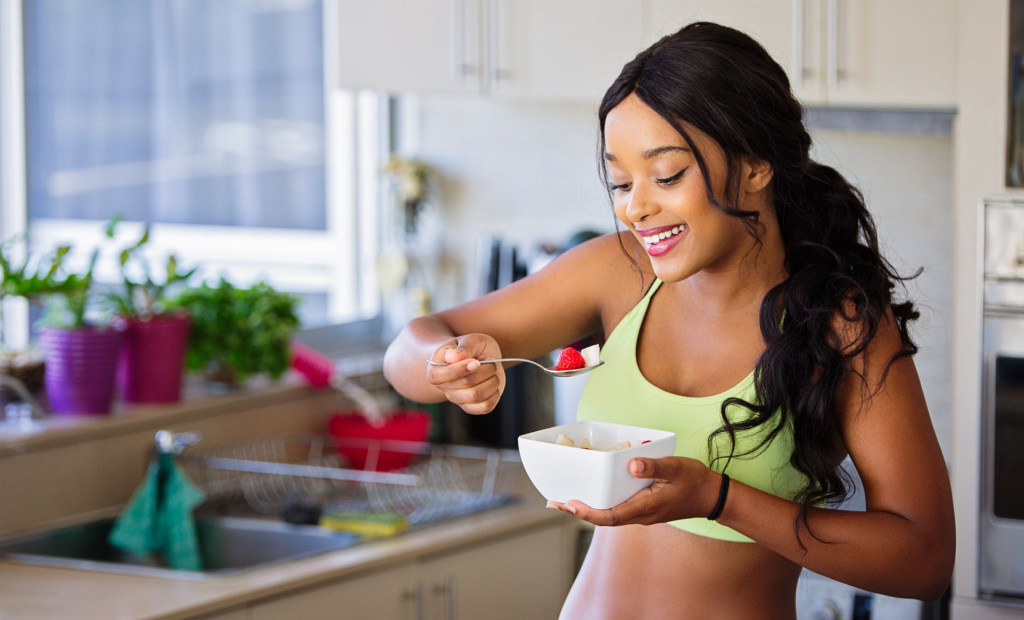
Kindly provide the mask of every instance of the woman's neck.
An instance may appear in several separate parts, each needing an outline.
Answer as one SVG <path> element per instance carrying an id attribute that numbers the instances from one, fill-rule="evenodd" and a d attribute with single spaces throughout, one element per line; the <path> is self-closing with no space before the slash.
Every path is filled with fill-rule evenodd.
<path id="1" fill-rule="evenodd" d="M 737 250 L 733 257 L 713 268 L 707 268 L 680 282 L 679 294 L 685 296 L 687 305 L 694 306 L 706 313 L 721 316 L 740 313 L 757 312 L 767 292 L 788 277 L 784 265 L 785 251 L 777 223 L 767 223 L 759 245 L 751 238 L 750 244 Z"/>

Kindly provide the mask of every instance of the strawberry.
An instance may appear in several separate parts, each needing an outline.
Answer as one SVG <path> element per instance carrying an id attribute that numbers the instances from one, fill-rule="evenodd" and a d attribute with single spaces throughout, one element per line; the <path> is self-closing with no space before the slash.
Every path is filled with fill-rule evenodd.
<path id="1" fill-rule="evenodd" d="M 567 347 L 562 350 L 558 361 L 555 367 L 558 371 L 579 369 L 585 367 L 585 361 L 579 351 L 571 347 Z"/>

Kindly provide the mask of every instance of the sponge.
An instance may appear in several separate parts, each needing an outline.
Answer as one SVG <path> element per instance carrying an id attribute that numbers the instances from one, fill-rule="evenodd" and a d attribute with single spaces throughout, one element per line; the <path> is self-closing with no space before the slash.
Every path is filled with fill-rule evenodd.
<path id="1" fill-rule="evenodd" d="M 352 511 L 324 513 L 319 520 L 319 526 L 337 531 L 352 533 L 368 537 L 385 537 L 397 534 L 405 530 L 407 523 L 405 514 L 394 512 L 375 513 Z"/>

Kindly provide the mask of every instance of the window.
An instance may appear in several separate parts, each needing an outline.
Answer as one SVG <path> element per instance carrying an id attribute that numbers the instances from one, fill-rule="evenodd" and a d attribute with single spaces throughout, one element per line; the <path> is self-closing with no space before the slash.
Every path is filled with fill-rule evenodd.
<path id="1" fill-rule="evenodd" d="M 71 242 L 79 266 L 102 240 L 104 223 L 118 213 L 126 218 L 121 230 L 126 239 L 138 236 L 145 222 L 152 226 L 151 254 L 156 261 L 173 252 L 183 266 L 201 265 L 204 278 L 223 276 L 242 286 L 260 279 L 301 297 L 300 315 L 306 328 L 376 316 L 379 310 L 372 265 L 376 252 L 379 183 L 377 170 L 388 149 L 388 99 L 378 93 L 344 91 L 333 87 L 333 4 L 315 0 L 152 0 L 35 0 L 3 3 L 0 25 L 4 30 L 2 74 L 4 114 L 0 132 L 12 145 L 21 142 L 17 114 L 24 116 L 23 150 L 4 148 L 4 239 L 25 228 L 33 253 Z M 116 255 L 103 255 L 96 272 L 99 282 L 118 282 Z M 26 329 L 27 317 L 6 312 L 5 335 L 14 343 Z M 18 176 L 18 157 L 24 161 L 23 200 L 5 182 Z M 21 62 L 24 81 L 12 79 Z"/>

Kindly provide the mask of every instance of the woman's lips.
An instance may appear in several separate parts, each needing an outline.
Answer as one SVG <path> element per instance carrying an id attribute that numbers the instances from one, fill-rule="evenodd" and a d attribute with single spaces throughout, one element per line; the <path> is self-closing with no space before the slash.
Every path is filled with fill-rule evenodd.
<path id="1" fill-rule="evenodd" d="M 689 229 L 687 225 L 686 227 L 681 227 L 679 232 L 665 239 L 660 240 L 654 243 L 648 243 L 642 239 L 644 235 L 641 235 L 641 240 L 649 255 L 653 257 L 664 255 L 672 249 L 679 243 L 683 236 L 688 234 Z"/>

